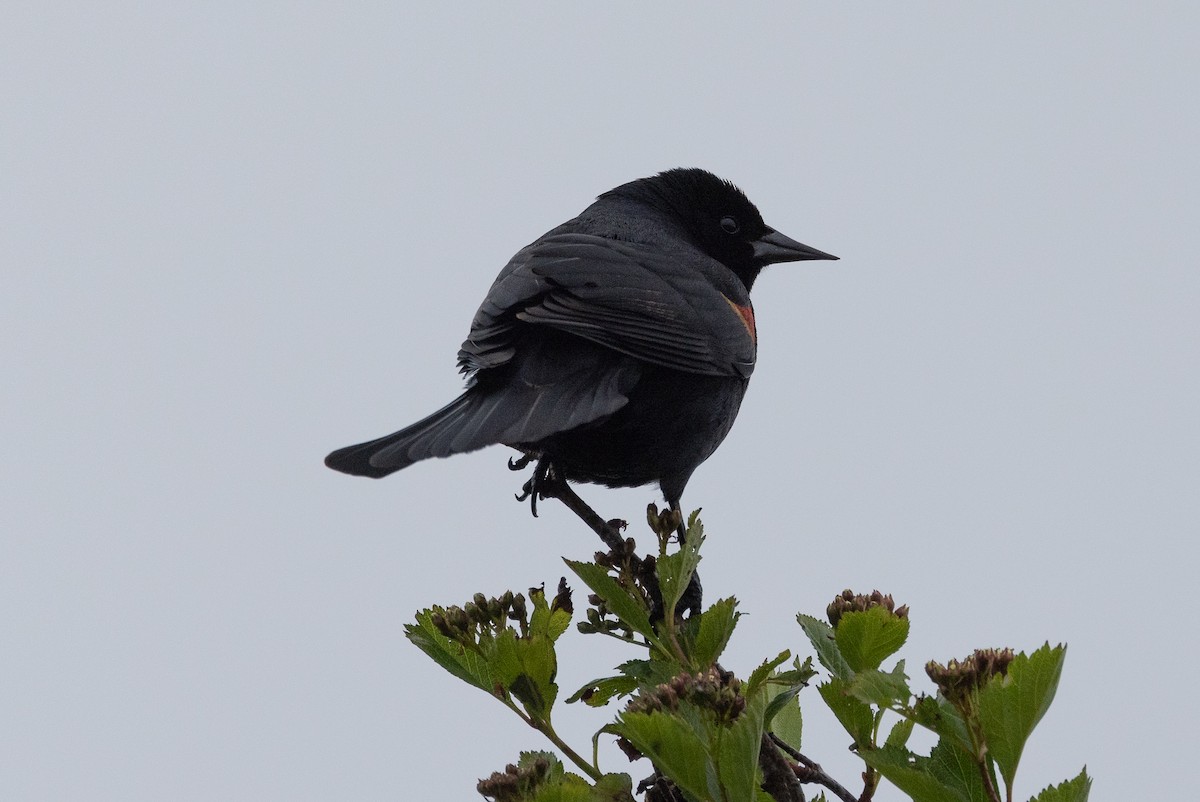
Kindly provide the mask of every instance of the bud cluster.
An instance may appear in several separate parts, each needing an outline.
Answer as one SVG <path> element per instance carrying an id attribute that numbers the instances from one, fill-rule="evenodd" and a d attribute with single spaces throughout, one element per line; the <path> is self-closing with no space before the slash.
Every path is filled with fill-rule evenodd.
<path id="1" fill-rule="evenodd" d="M 677 534 L 679 528 L 683 522 L 682 514 L 679 510 L 670 508 L 665 509 L 660 512 L 655 504 L 651 503 L 647 509 L 647 519 L 650 527 L 661 540 L 665 540 Z"/>
<path id="2" fill-rule="evenodd" d="M 620 547 L 606 552 L 597 551 L 594 555 L 594 563 L 607 570 L 616 582 L 626 589 L 636 590 L 650 606 L 650 587 L 657 588 L 656 559 L 652 556 L 639 557 L 636 552 L 637 546 L 635 540 L 630 537 L 622 541 Z M 633 630 L 611 612 L 602 598 L 595 594 L 590 594 L 588 600 L 593 609 L 587 610 L 587 620 L 577 623 L 578 630 L 583 634 L 607 633 L 626 638 L 633 637 Z M 611 525 L 625 522 L 609 521 Z"/>
<path id="3" fill-rule="evenodd" d="M 526 765 L 519 767 L 513 764 L 508 764 L 503 772 L 495 772 L 486 779 L 481 779 L 477 785 L 478 793 L 497 802 L 518 802 L 532 797 L 533 793 L 547 778 L 550 768 L 550 761 L 544 757 L 537 757 Z"/>
<path id="4" fill-rule="evenodd" d="M 952 658 L 945 666 L 932 660 L 925 667 L 927 674 L 937 687 L 942 696 L 948 701 L 957 706 L 968 699 L 979 689 L 983 687 L 995 676 L 1004 676 L 1014 657 L 1012 648 L 975 650 L 973 654 L 961 661 Z"/>
<path id="5" fill-rule="evenodd" d="M 715 666 L 694 675 L 685 672 L 675 676 L 670 681 L 643 692 L 629 702 L 626 707 L 626 712 L 642 712 L 677 711 L 681 702 L 687 702 L 697 707 L 713 711 L 720 721 L 731 722 L 737 718 L 745 708 L 746 700 L 741 694 L 741 682 L 730 672 L 723 671 Z"/>
<path id="6" fill-rule="evenodd" d="M 434 627 L 447 638 L 461 643 L 476 643 L 481 635 L 495 635 L 507 626 L 507 621 L 517 622 L 523 636 L 528 633 L 528 614 L 525 596 L 507 591 L 502 596 L 489 598 L 480 593 L 474 594 L 473 599 L 462 606 L 453 606 L 449 608 L 434 607 L 430 619 Z"/>
<path id="7" fill-rule="evenodd" d="M 595 563 L 610 570 L 615 569 L 619 571 L 626 569 L 638 562 L 636 554 L 636 541 L 631 537 L 626 537 L 621 543 L 621 547 L 607 552 L 597 551 L 594 556 Z"/>
<path id="8" fill-rule="evenodd" d="M 584 634 L 605 633 L 613 634 L 623 638 L 632 638 L 633 630 L 616 616 L 610 613 L 604 600 L 596 594 L 589 594 L 588 599 L 590 606 L 586 613 L 586 621 L 580 621 L 577 625 L 578 631 Z"/>
<path id="9" fill-rule="evenodd" d="M 892 596 L 883 594 L 875 589 L 870 595 L 856 594 L 851 590 L 847 589 L 837 596 L 827 607 L 827 616 L 831 625 L 835 628 L 844 614 L 850 612 L 864 612 L 873 607 L 882 607 L 900 618 L 907 618 L 909 612 L 906 605 L 896 607 Z"/>

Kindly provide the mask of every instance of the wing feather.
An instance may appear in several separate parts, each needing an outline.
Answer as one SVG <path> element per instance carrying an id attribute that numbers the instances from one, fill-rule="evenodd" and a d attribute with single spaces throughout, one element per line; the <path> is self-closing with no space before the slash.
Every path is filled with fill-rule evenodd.
<path id="1" fill-rule="evenodd" d="M 518 330 L 523 326 L 546 326 L 578 336 L 640 360 L 689 373 L 748 377 L 755 363 L 756 340 L 733 305 L 749 306 L 748 294 L 730 271 L 698 251 L 681 247 L 671 250 L 584 234 L 566 233 L 549 236 L 520 251 L 496 280 L 474 319 L 470 335 L 458 354 L 461 370 L 471 373 L 505 364 L 513 359 Z"/>

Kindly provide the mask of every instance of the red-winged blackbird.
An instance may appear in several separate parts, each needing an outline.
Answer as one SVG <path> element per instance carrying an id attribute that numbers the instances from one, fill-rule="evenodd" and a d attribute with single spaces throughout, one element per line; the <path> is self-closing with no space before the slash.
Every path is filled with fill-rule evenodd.
<path id="1" fill-rule="evenodd" d="M 443 457 L 501 443 L 517 448 L 562 478 L 617 487 L 658 482 L 666 500 L 676 509 L 691 474 L 723 441 L 735 419 L 756 360 L 756 328 L 749 292 L 763 267 L 778 262 L 838 258 L 798 243 L 767 226 L 755 206 L 732 184 L 700 169 L 675 169 L 607 191 L 577 217 L 557 227 L 518 252 L 499 274 L 476 314 L 457 358 L 468 379 L 466 391 L 446 407 L 394 434 L 332 452 L 324 463 L 341 472 L 379 478 L 428 457 Z"/>

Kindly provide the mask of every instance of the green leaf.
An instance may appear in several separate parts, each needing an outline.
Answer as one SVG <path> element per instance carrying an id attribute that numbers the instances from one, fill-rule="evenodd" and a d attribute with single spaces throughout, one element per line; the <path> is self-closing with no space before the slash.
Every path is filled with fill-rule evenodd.
<path id="1" fill-rule="evenodd" d="M 943 698 L 923 695 L 917 699 L 912 709 L 913 718 L 916 723 L 936 733 L 942 738 L 949 739 L 969 754 L 973 749 L 965 723 L 959 712 Z"/>
<path id="2" fill-rule="evenodd" d="M 529 631 L 531 635 L 543 636 L 549 638 L 552 642 L 558 639 L 569 626 L 572 615 L 562 608 L 552 610 L 544 592 L 538 588 L 535 593 L 531 588 L 530 598 L 533 608 L 529 620 Z"/>
<path id="3" fill-rule="evenodd" d="M 904 661 L 900 660 L 891 672 L 886 673 L 875 669 L 864 669 L 856 673 L 846 686 L 846 692 L 863 702 L 882 708 L 890 708 L 896 705 L 906 705 L 912 694 L 907 684 L 907 677 L 904 672 Z"/>
<path id="4" fill-rule="evenodd" d="M 644 637 L 662 651 L 663 647 L 649 620 L 649 613 L 642 599 L 633 595 L 630 590 L 622 586 L 600 566 L 592 563 L 565 560 L 566 564 L 590 589 L 604 600 L 608 609 L 633 630 Z"/>
<path id="5" fill-rule="evenodd" d="M 842 615 L 835 629 L 835 638 L 840 652 L 852 671 L 859 671 L 878 668 L 884 659 L 898 651 L 905 642 L 909 631 L 909 620 L 898 616 L 883 607 L 877 606 L 864 611 L 847 612 Z"/>
<path id="6" fill-rule="evenodd" d="M 860 758 L 916 802 L 970 802 L 969 798 L 956 789 L 947 786 L 930 771 L 928 759 L 914 756 L 908 750 L 885 746 L 879 749 L 864 749 L 859 751 Z"/>
<path id="7" fill-rule="evenodd" d="M 1086 767 L 1077 776 L 1056 786 L 1049 786 L 1031 799 L 1031 802 L 1087 802 L 1092 780 L 1087 776 Z"/>
<path id="8" fill-rule="evenodd" d="M 642 688 L 668 683 L 680 672 L 681 668 L 677 662 L 669 658 L 662 659 L 653 658 L 648 660 L 634 660 L 621 664 L 617 668 L 620 673 L 636 678 Z"/>
<path id="9" fill-rule="evenodd" d="M 892 727 L 885 741 L 885 746 L 900 747 L 905 747 L 914 728 L 915 724 L 913 720 L 906 718 L 901 718 Z"/>
<path id="10" fill-rule="evenodd" d="M 769 684 L 766 687 L 766 694 L 770 701 L 764 715 L 764 726 L 796 750 L 800 750 L 802 742 L 803 718 L 797 695 L 804 685 L 792 685 L 788 686 Z"/>
<path id="11" fill-rule="evenodd" d="M 556 658 L 552 642 L 548 637 L 530 634 L 528 638 L 519 638 L 513 630 L 505 630 L 498 634 L 495 640 L 495 650 L 492 665 L 498 682 L 520 701 L 528 714 L 535 719 L 543 721 L 549 720 L 550 710 L 557 695 L 557 687 L 553 682 L 556 672 Z"/>
<path id="12" fill-rule="evenodd" d="M 668 682 L 679 673 L 681 667 L 672 659 L 652 656 L 649 660 L 630 660 L 617 667 L 620 672 L 637 678 L 644 684 L 656 685 Z"/>
<path id="13" fill-rule="evenodd" d="M 802 664 L 797 657 L 793 661 L 792 668 L 780 672 L 768 680 L 773 684 L 795 685 L 806 686 L 819 673 L 812 667 L 812 657 L 806 657 Z"/>
<path id="14" fill-rule="evenodd" d="M 710 775 L 715 779 L 715 769 L 709 757 L 709 745 L 680 714 L 663 712 L 645 713 L 625 712 L 619 717 L 617 723 L 606 729 L 624 737 L 688 795 L 699 800 L 719 798 L 709 784 Z"/>
<path id="15" fill-rule="evenodd" d="M 595 795 L 595 790 L 587 781 L 575 774 L 566 774 L 563 778 L 545 783 L 539 787 L 534 796 L 530 798 L 531 802 L 593 802 L 598 799 L 605 799 Z"/>
<path id="16" fill-rule="evenodd" d="M 930 771 L 942 784 L 959 792 L 971 802 L 988 802 L 988 796 L 980 772 L 979 766 L 969 753 L 960 748 L 950 740 L 941 739 L 931 752 L 927 765 Z"/>
<path id="17" fill-rule="evenodd" d="M 673 554 L 661 555 L 657 561 L 657 573 L 665 611 L 668 616 L 673 614 L 679 600 L 685 591 L 700 561 L 700 548 L 704 539 L 701 527 L 693 514 L 687 540 L 680 547 L 679 551 Z"/>
<path id="18" fill-rule="evenodd" d="M 762 740 L 764 713 L 766 706 L 766 696 L 760 695 L 754 700 L 750 700 L 741 714 L 730 726 L 718 728 L 718 775 L 725 794 L 723 798 L 729 802 L 754 802 L 760 785 L 759 780 L 758 758 Z"/>
<path id="19" fill-rule="evenodd" d="M 797 620 L 812 644 L 819 661 L 835 678 L 846 680 L 852 676 L 853 672 L 843 656 L 835 639 L 834 630 L 830 625 L 819 619 L 803 614 L 798 614 Z"/>
<path id="20" fill-rule="evenodd" d="M 490 694 L 494 692 L 495 682 L 486 661 L 483 656 L 444 636 L 433 625 L 430 620 L 434 610 L 427 609 L 417 613 L 415 625 L 404 625 L 405 633 L 407 638 L 448 672 L 471 685 L 481 689 Z"/>
<path id="21" fill-rule="evenodd" d="M 639 682 L 635 677 L 624 675 L 618 675 L 594 680 L 584 685 L 567 699 L 566 703 L 573 703 L 582 700 L 590 707 L 603 707 L 613 698 L 628 695 L 637 689 Z"/>
<path id="22" fill-rule="evenodd" d="M 744 686 L 744 692 L 747 697 L 756 693 L 760 685 L 770 677 L 776 668 L 784 663 L 791 655 L 790 650 L 785 650 L 771 660 L 765 661 L 753 670 Z"/>
<path id="23" fill-rule="evenodd" d="M 699 628 L 690 652 L 694 669 L 703 670 L 715 663 L 725 648 L 741 614 L 735 611 L 737 601 L 733 596 L 716 602 L 699 617 Z"/>
<path id="24" fill-rule="evenodd" d="M 860 749 L 870 747 L 875 714 L 868 705 L 846 693 L 846 681 L 837 678 L 833 678 L 818 687 L 819 694 Z"/>
<path id="25" fill-rule="evenodd" d="M 649 660 L 630 660 L 618 666 L 619 675 L 596 679 L 584 685 L 566 701 L 572 703 L 582 700 L 590 706 L 596 707 L 603 706 L 615 696 L 622 696 L 630 694 L 639 687 L 653 686 L 667 682 L 677 673 L 678 667 L 672 662 Z"/>
<path id="26" fill-rule="evenodd" d="M 1062 645 L 1051 648 L 1048 643 L 1029 655 L 1018 654 L 1008 668 L 1005 676 L 994 678 L 978 692 L 979 719 L 990 754 L 996 761 L 1007 786 L 1011 787 L 1025 742 L 1052 702 L 1060 678 L 1067 648 Z"/>
<path id="27" fill-rule="evenodd" d="M 627 802 L 633 798 L 633 787 L 631 777 L 627 774 L 604 774 L 592 790 L 592 795 L 588 802 Z"/>

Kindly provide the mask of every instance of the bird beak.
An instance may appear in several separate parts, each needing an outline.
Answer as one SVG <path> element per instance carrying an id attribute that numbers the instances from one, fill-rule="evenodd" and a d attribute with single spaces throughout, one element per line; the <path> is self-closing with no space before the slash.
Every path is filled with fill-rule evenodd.
<path id="1" fill-rule="evenodd" d="M 798 242 L 772 229 L 752 243 L 754 262 L 763 266 L 775 263 L 810 260 L 837 260 L 839 257 L 826 253 Z"/>

